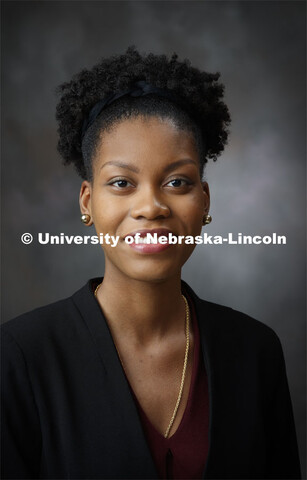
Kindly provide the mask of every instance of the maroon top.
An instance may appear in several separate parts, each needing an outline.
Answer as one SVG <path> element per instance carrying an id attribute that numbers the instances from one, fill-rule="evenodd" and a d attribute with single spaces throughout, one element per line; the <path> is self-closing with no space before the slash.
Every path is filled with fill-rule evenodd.
<path id="1" fill-rule="evenodd" d="M 175 433 L 168 438 L 164 438 L 162 434 L 158 432 L 147 417 L 134 394 L 133 395 L 135 399 L 145 434 L 160 478 L 165 479 L 202 479 L 203 477 L 208 450 L 209 402 L 207 376 L 202 356 L 200 341 L 199 329 L 193 304 L 190 298 L 186 294 L 186 297 L 189 303 L 191 322 L 194 334 L 194 351 L 192 376 L 187 404 L 181 421 Z"/>

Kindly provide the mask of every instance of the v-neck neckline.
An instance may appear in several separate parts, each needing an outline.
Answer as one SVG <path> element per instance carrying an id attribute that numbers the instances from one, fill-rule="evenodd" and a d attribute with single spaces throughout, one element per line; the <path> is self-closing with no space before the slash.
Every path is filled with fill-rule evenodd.
<path id="1" fill-rule="evenodd" d="M 113 401 L 117 404 L 119 411 L 123 407 L 122 398 L 125 398 L 125 412 L 121 414 L 123 415 L 126 423 L 130 425 L 130 430 L 129 447 L 137 446 L 144 465 L 144 478 L 159 478 L 149 448 L 143 429 L 135 401 L 128 382 L 123 370 L 111 333 L 103 313 L 97 300 L 94 295 L 94 291 L 97 285 L 103 281 L 103 277 L 96 277 L 88 281 L 86 285 L 74 294 L 72 298 L 90 332 L 100 358 L 103 370 L 106 377 L 113 392 Z M 213 423 L 213 415 L 212 402 L 214 377 L 212 377 L 212 358 L 213 353 L 211 348 L 213 331 L 214 318 L 210 319 L 211 309 L 210 302 L 205 302 L 208 309 L 208 314 L 206 319 L 202 318 L 205 321 L 198 322 L 198 326 L 200 335 L 200 346 L 202 353 L 206 371 L 207 371 L 209 395 L 209 449 L 203 477 L 205 479 L 211 456 L 212 445 Z M 195 308 L 195 314 L 197 319 L 202 317 L 204 314 L 202 302 L 187 283 L 181 280 L 182 290 L 186 291 L 193 301 Z"/>
<path id="2" fill-rule="evenodd" d="M 192 401 L 195 384 L 197 373 L 197 356 L 200 353 L 199 348 L 199 333 L 198 335 L 198 344 L 196 345 L 194 341 L 193 360 L 193 364 L 192 369 L 191 380 L 189 386 L 189 390 L 187 402 L 181 419 L 179 424 L 177 428 L 174 433 L 170 436 L 166 438 L 164 436 L 153 424 L 147 415 L 142 407 L 129 382 L 127 378 L 127 380 L 130 386 L 131 392 L 136 403 L 141 413 L 148 423 L 150 427 L 160 439 L 160 440 L 165 442 L 166 444 L 170 444 L 174 442 L 186 424 L 186 420 L 190 410 Z M 192 326 L 194 334 L 194 339 L 196 338 L 195 329 L 198 328 L 197 324 L 197 320 L 195 317 L 195 310 L 190 297 L 185 291 L 181 292 L 185 295 L 188 301 L 190 312 L 190 318 L 192 318 L 191 326 Z"/>

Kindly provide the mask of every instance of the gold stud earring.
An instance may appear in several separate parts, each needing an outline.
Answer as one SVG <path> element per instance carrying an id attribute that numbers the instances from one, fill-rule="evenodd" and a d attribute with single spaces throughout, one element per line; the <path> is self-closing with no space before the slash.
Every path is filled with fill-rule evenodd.
<path id="1" fill-rule="evenodd" d="M 203 216 L 203 223 L 202 221 L 203 225 L 205 225 L 210 224 L 212 220 L 212 218 L 210 214 L 207 214 Z"/>
<path id="2" fill-rule="evenodd" d="M 91 220 L 91 219 L 90 215 L 86 214 L 82 214 L 81 216 L 81 220 L 86 226 Z"/>

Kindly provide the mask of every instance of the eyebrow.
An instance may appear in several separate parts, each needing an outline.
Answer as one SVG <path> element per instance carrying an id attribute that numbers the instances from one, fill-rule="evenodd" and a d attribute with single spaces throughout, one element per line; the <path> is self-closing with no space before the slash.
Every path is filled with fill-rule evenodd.
<path id="1" fill-rule="evenodd" d="M 122 162 L 116 161 L 108 161 L 101 166 L 100 170 L 102 170 L 105 166 L 109 165 L 113 165 L 118 167 L 130 170 L 134 172 L 139 173 L 139 169 L 136 167 L 129 164 L 126 164 Z"/>
<path id="2" fill-rule="evenodd" d="M 197 166 L 197 162 L 195 160 L 189 159 L 183 159 L 171 163 L 164 168 L 164 173 L 166 173 L 180 166 L 187 164 L 193 164 Z M 139 168 L 135 166 L 118 161 L 108 161 L 102 165 L 100 170 L 106 166 L 109 165 L 113 165 L 122 168 L 130 170 L 136 173 L 139 173 Z"/>

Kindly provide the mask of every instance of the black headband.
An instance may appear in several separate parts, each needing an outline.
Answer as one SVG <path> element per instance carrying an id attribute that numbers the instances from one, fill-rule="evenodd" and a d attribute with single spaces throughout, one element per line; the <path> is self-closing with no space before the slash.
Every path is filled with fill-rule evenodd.
<path id="1" fill-rule="evenodd" d="M 104 108 L 112 103 L 116 100 L 124 96 L 129 95 L 133 97 L 141 97 L 150 94 L 155 94 L 167 98 L 180 105 L 187 110 L 187 106 L 183 99 L 176 94 L 171 90 L 159 88 L 147 83 L 143 80 L 139 80 L 134 83 L 131 88 L 125 91 L 117 93 L 113 93 L 107 96 L 95 104 L 89 113 L 88 117 L 84 120 L 82 128 L 82 140 L 89 127 L 93 124 L 96 119 L 100 114 Z"/>

